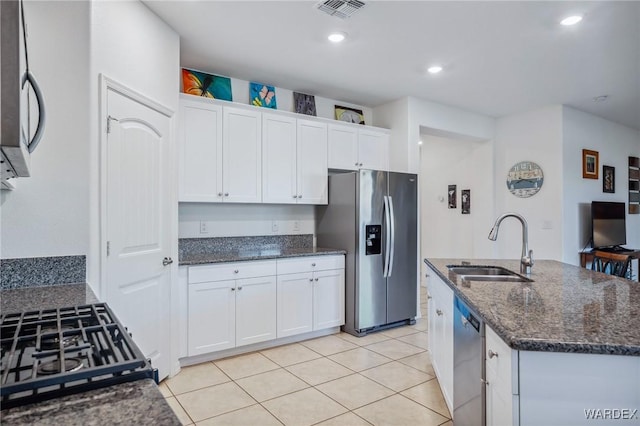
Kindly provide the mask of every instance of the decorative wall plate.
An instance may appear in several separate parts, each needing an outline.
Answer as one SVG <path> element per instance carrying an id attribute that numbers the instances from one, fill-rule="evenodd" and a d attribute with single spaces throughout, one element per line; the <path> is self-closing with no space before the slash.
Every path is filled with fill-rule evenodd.
<path id="1" fill-rule="evenodd" d="M 542 187 L 544 180 L 543 172 L 539 165 L 533 162 L 528 161 L 524 161 L 516 164 L 509 170 L 506 182 L 507 187 L 512 194 L 521 198 L 527 198 L 536 194 Z"/>

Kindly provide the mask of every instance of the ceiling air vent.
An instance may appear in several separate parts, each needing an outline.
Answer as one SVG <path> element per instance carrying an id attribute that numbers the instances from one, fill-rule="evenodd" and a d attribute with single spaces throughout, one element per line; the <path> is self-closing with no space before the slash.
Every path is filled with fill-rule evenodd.
<path id="1" fill-rule="evenodd" d="M 344 19 L 351 17 L 354 13 L 361 9 L 365 4 L 364 2 L 357 0 L 326 0 L 320 2 L 316 5 L 317 9 L 318 9 L 332 16 L 335 16 Z"/>

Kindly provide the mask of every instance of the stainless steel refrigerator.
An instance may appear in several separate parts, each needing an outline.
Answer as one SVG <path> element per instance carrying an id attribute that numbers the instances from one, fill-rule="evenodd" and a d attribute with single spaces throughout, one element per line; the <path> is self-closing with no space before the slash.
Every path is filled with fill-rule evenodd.
<path id="1" fill-rule="evenodd" d="M 402 324 L 414 323 L 417 309 L 417 279 L 418 269 L 417 246 L 417 175 L 369 170 L 329 176 L 329 205 L 318 207 L 316 212 L 317 230 L 317 246 L 347 249 L 345 271 L 345 323 L 343 330 L 359 337 L 369 332 Z"/>

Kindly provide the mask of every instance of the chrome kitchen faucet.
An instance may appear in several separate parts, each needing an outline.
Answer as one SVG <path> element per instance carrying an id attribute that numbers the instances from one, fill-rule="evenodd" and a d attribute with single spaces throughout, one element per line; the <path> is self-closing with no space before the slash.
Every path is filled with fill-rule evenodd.
<path id="1" fill-rule="evenodd" d="M 498 232 L 501 222 L 508 217 L 513 217 L 519 220 L 522 226 L 522 251 L 520 265 L 520 273 L 530 275 L 532 266 L 534 264 L 532 256 L 533 250 L 528 250 L 528 226 L 524 217 L 516 213 L 506 213 L 497 218 L 497 219 L 487 238 L 495 242 L 498 236 Z"/>

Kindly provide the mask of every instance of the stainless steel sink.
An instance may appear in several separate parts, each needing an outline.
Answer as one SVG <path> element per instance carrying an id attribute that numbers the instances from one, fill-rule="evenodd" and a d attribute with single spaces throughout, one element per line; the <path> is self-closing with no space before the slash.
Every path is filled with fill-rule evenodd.
<path id="1" fill-rule="evenodd" d="M 448 269 L 453 273 L 459 276 L 464 280 L 473 281 L 486 281 L 519 282 L 531 282 L 532 280 L 507 269 L 502 267 L 494 266 L 468 265 L 447 265 Z"/>

